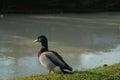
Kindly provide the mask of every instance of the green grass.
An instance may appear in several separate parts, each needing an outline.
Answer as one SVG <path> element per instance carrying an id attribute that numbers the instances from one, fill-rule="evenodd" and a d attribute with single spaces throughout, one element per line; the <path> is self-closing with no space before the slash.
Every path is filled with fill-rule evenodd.
<path id="1" fill-rule="evenodd" d="M 102 66 L 103 67 L 98 67 L 90 70 L 80 71 L 74 71 L 73 73 L 67 74 L 56 74 L 58 73 L 51 74 L 41 75 L 43 74 L 39 75 L 41 74 L 37 74 L 25 77 L 17 78 L 9 79 L 12 80 L 120 80 L 120 63 L 117 64 L 116 64 L 109 66 L 104 67 Z"/>

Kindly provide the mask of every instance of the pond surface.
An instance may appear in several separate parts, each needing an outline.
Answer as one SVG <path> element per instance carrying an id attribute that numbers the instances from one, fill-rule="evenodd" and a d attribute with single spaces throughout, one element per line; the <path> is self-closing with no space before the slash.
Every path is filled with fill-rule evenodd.
<path id="1" fill-rule="evenodd" d="M 37 53 L 41 47 L 39 43 L 37 44 L 33 44 L 33 40 L 38 36 L 43 34 L 47 36 L 49 41 L 49 49 L 56 51 L 64 58 L 67 63 L 73 67 L 73 70 L 77 70 L 90 69 L 95 67 L 102 66 L 105 64 L 112 65 L 112 64 L 120 62 L 120 13 L 93 13 L 89 14 L 63 14 L 55 15 L 51 14 L 47 15 L 43 15 L 35 14 L 31 15 L 9 14 L 5 14 L 0 16 L 0 80 L 2 79 L 5 80 L 9 78 L 16 77 L 26 76 L 34 74 L 47 74 L 47 70 L 38 62 Z"/>

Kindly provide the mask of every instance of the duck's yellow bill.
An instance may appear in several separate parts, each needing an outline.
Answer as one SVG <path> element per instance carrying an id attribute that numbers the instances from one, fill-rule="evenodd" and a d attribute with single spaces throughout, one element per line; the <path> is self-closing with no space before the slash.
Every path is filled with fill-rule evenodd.
<path id="1" fill-rule="evenodd" d="M 35 43 L 39 41 L 37 39 L 32 42 Z"/>

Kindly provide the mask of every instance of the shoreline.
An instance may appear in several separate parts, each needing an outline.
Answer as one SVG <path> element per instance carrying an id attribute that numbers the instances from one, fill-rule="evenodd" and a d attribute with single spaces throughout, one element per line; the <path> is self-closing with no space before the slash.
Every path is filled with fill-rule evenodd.
<path id="1" fill-rule="evenodd" d="M 85 80 L 119 80 L 120 78 L 119 74 L 120 76 L 120 70 L 119 72 L 120 68 L 120 63 L 118 63 L 113 65 L 108 66 L 110 65 L 105 66 L 105 65 L 95 68 L 88 70 L 79 71 L 75 71 L 69 74 L 56 74 L 58 73 L 47 75 L 37 74 L 29 76 L 23 77 L 19 78 L 21 77 L 17 78 L 13 78 L 9 80 L 34 80 L 32 79 L 37 80 L 80 80 L 78 79 Z"/>

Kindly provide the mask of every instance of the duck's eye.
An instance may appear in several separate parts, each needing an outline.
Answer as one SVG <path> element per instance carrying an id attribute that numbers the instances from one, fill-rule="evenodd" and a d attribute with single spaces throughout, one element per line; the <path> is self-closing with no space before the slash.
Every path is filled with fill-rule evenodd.
<path id="1" fill-rule="evenodd" d="M 42 41 L 42 39 L 40 38 L 37 40 Z"/>

